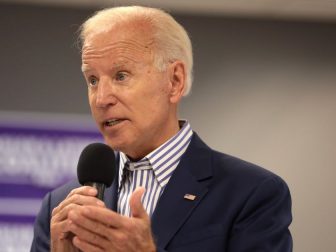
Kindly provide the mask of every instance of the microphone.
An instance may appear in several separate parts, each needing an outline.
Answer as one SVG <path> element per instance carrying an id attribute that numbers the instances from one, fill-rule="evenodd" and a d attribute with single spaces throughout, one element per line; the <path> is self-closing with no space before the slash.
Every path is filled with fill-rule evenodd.
<path id="1" fill-rule="evenodd" d="M 77 174 L 79 183 L 85 186 L 91 186 L 97 189 L 98 192 L 96 197 L 102 201 L 104 197 L 104 190 L 111 185 L 116 173 L 115 157 L 114 152 L 109 146 L 101 143 L 92 143 L 85 147 L 80 155 L 77 167 Z"/>

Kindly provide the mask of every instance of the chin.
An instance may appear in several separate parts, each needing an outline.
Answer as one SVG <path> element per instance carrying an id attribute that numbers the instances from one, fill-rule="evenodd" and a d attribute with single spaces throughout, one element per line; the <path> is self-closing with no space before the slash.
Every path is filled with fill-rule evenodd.
<path id="1" fill-rule="evenodd" d="M 109 146 L 114 150 L 116 151 L 120 151 L 125 152 L 125 143 L 117 139 L 105 138 L 104 139 L 105 143 Z"/>

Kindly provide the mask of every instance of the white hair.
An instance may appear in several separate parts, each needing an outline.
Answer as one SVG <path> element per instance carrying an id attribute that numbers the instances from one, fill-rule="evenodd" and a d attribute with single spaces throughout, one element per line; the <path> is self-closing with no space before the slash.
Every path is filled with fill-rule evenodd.
<path id="1" fill-rule="evenodd" d="M 153 37 L 155 45 L 154 65 L 161 71 L 166 70 L 168 63 L 178 60 L 180 60 L 186 65 L 186 85 L 184 93 L 184 97 L 190 93 L 192 82 L 192 72 L 193 64 L 192 47 L 190 39 L 185 29 L 169 14 L 160 9 L 138 6 L 124 6 L 122 7 L 118 7 L 108 8 L 97 12 L 82 24 L 80 32 L 80 38 L 83 45 L 88 37 L 103 32 L 109 31 L 114 25 L 134 21 L 145 21 L 149 23 L 153 29 Z"/>

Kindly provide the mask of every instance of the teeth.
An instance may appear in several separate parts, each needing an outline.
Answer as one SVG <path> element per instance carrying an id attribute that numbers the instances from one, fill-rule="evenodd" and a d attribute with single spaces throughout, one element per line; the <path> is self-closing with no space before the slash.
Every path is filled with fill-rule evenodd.
<path id="1" fill-rule="evenodd" d="M 121 123 L 121 120 L 115 119 L 111 120 L 106 121 L 105 125 L 108 126 L 113 126 L 119 123 L 120 121 Z"/>

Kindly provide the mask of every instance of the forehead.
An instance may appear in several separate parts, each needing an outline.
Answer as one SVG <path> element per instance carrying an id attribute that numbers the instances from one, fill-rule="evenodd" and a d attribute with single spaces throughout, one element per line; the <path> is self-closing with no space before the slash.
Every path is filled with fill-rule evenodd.
<path id="1" fill-rule="evenodd" d="M 91 48 L 96 48 L 112 45 L 117 43 L 134 45 L 138 47 L 142 48 L 142 50 L 150 49 L 154 46 L 153 29 L 151 25 L 147 22 L 140 20 L 138 21 L 133 21 L 118 23 L 115 24 L 106 30 L 94 30 L 89 33 L 85 39 L 83 44 L 82 53 L 84 53 L 86 49 Z"/>
<path id="2" fill-rule="evenodd" d="M 92 60 L 105 57 L 112 57 L 116 59 L 119 58 L 119 61 L 125 61 L 129 60 L 134 61 L 141 61 L 148 57 L 152 58 L 154 47 L 154 41 L 151 29 L 148 25 L 144 25 L 140 23 L 131 23 L 129 24 L 123 24 L 117 25 L 106 31 L 97 33 L 93 33 L 85 39 L 82 50 L 83 71 L 85 69 L 87 64 Z"/>

